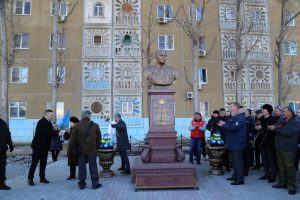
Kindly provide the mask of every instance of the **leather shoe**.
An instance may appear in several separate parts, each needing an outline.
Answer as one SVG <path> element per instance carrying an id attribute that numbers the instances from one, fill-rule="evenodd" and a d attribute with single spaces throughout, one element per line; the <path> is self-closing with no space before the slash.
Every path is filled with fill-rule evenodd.
<path id="1" fill-rule="evenodd" d="M 46 178 L 44 178 L 39 180 L 41 181 L 39 182 L 47 184 L 50 183 Z"/>
<path id="2" fill-rule="evenodd" d="M 235 181 L 230 184 L 232 185 L 243 185 L 244 183 L 244 181 Z"/>
<path id="3" fill-rule="evenodd" d="M 265 175 L 261 177 L 260 176 L 259 180 L 265 180 L 269 178 L 270 177 Z"/>
<path id="4" fill-rule="evenodd" d="M 4 182 L 3 184 L 0 184 L 0 190 L 11 190 L 11 187 L 7 186 Z"/>
<path id="5" fill-rule="evenodd" d="M 125 168 L 119 167 L 121 168 L 118 168 L 119 171 L 125 171 Z"/>
<path id="6" fill-rule="evenodd" d="M 123 171 L 122 170 L 121 174 L 126 175 L 130 175 L 132 173 Z"/>
<path id="7" fill-rule="evenodd" d="M 295 195 L 296 194 L 296 190 L 289 190 L 288 193 L 290 195 Z"/>
<path id="8" fill-rule="evenodd" d="M 28 185 L 33 186 L 35 185 L 33 181 L 33 179 L 28 179 Z"/>
<path id="9" fill-rule="evenodd" d="M 85 185 L 83 186 L 79 186 L 80 191 L 81 190 L 85 189 Z"/>
<path id="10" fill-rule="evenodd" d="M 276 178 L 269 178 L 268 182 L 271 183 L 272 183 L 276 182 Z"/>
<path id="11" fill-rule="evenodd" d="M 92 189 L 97 189 L 102 187 L 102 184 L 98 183 L 98 184 L 92 187 Z"/>
<path id="12" fill-rule="evenodd" d="M 287 188 L 285 185 L 277 184 L 271 186 L 274 188 Z"/>
<path id="13" fill-rule="evenodd" d="M 66 179 L 69 180 L 75 179 L 75 177 L 70 176 Z"/>
<path id="14" fill-rule="evenodd" d="M 230 177 L 225 180 L 232 181 L 236 181 L 236 178 Z"/>

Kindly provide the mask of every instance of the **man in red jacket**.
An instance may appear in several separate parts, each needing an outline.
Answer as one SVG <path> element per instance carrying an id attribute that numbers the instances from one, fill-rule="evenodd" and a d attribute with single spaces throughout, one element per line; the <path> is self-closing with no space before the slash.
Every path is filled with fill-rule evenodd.
<path id="1" fill-rule="evenodd" d="M 201 115 L 199 112 L 195 112 L 194 117 L 189 127 L 189 129 L 191 132 L 191 136 L 189 158 L 190 161 L 193 165 L 193 154 L 195 151 L 195 149 L 197 153 L 196 160 L 198 165 L 199 165 L 202 163 L 200 162 L 201 158 L 201 152 L 202 140 L 205 136 L 205 132 L 207 123 L 203 120 L 202 119 Z"/>

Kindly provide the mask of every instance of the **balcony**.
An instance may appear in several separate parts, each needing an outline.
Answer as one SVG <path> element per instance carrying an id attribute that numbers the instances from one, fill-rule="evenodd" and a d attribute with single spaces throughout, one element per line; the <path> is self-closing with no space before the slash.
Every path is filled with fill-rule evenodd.
<path id="1" fill-rule="evenodd" d="M 110 88 L 110 83 L 107 81 L 97 81 L 85 80 L 84 83 L 84 89 L 87 90 L 106 90 Z"/>
<path id="2" fill-rule="evenodd" d="M 250 22 L 250 26 L 249 24 L 250 28 L 249 26 L 251 32 L 256 31 L 264 32 L 269 31 L 269 27 L 267 23 L 263 22 Z"/>
<path id="3" fill-rule="evenodd" d="M 99 47 L 85 47 L 84 52 L 84 56 L 87 57 L 104 57 L 109 56 L 111 55 L 111 51 L 109 46 L 103 46 Z"/>
<path id="4" fill-rule="evenodd" d="M 271 56 L 269 52 L 255 51 L 251 51 L 253 52 L 249 52 L 247 56 L 247 60 L 252 61 L 258 61 L 256 60 L 265 61 L 269 61 L 271 60 Z"/>
<path id="5" fill-rule="evenodd" d="M 265 83 L 260 82 L 256 83 L 250 83 L 250 90 L 253 91 L 257 92 L 264 91 L 269 91 L 273 90 L 272 85 L 271 87 L 271 83 Z"/>
<path id="6" fill-rule="evenodd" d="M 140 17 L 138 16 L 116 16 L 115 19 L 115 24 L 118 25 L 140 25 Z"/>
<path id="7" fill-rule="evenodd" d="M 235 59 L 236 57 L 236 50 L 223 50 L 222 53 L 222 58 L 225 59 Z"/>
<path id="8" fill-rule="evenodd" d="M 224 89 L 225 91 L 229 91 L 233 92 L 231 91 L 236 91 L 236 82 L 234 81 L 230 82 L 225 82 L 224 85 Z M 242 84 L 242 89 L 243 91 L 247 90 L 246 84 L 244 81 Z"/>
<path id="9" fill-rule="evenodd" d="M 127 47 L 122 45 L 120 46 L 115 48 L 115 52 L 116 56 L 125 56 L 134 57 L 139 56 L 140 58 L 141 54 L 141 48 L 137 46 L 135 47 Z"/>
<path id="10" fill-rule="evenodd" d="M 116 90 L 137 90 L 141 88 L 141 83 L 136 81 L 115 81 L 114 85 Z"/>
<path id="11" fill-rule="evenodd" d="M 250 3 L 268 3 L 269 0 L 245 0 L 245 2 Z"/>
<path id="12" fill-rule="evenodd" d="M 236 21 L 234 20 L 227 20 L 223 21 L 220 21 L 220 28 L 226 30 L 235 30 L 236 28 Z"/>

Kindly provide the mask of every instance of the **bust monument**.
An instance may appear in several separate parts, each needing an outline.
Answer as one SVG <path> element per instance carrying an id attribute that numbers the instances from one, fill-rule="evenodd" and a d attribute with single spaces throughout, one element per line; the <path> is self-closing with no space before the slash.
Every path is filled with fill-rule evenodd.
<path id="1" fill-rule="evenodd" d="M 166 51 L 160 50 L 159 49 L 156 53 L 156 57 L 157 63 L 156 65 L 149 66 L 143 70 L 143 77 L 147 79 L 148 81 L 148 88 L 157 88 L 166 87 L 172 85 L 173 85 L 174 81 L 179 78 L 179 74 L 176 68 L 174 67 L 168 66 L 166 65 L 167 55 Z"/>

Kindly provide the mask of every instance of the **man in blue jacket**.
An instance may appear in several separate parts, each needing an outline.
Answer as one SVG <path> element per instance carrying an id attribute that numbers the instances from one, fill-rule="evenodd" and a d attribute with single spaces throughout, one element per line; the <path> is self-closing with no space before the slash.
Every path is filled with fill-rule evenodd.
<path id="1" fill-rule="evenodd" d="M 247 136 L 246 123 L 245 119 L 244 114 L 240 113 L 239 108 L 241 107 L 239 103 L 238 102 L 234 102 L 230 104 L 231 115 L 227 120 L 227 122 L 221 121 L 217 124 L 225 131 L 226 142 L 225 140 L 226 148 L 230 151 L 230 155 L 232 162 L 234 172 L 232 176 L 226 180 L 233 181 L 230 185 L 243 185 L 244 183 L 244 173 L 243 152 L 246 150 L 247 146 Z"/>

